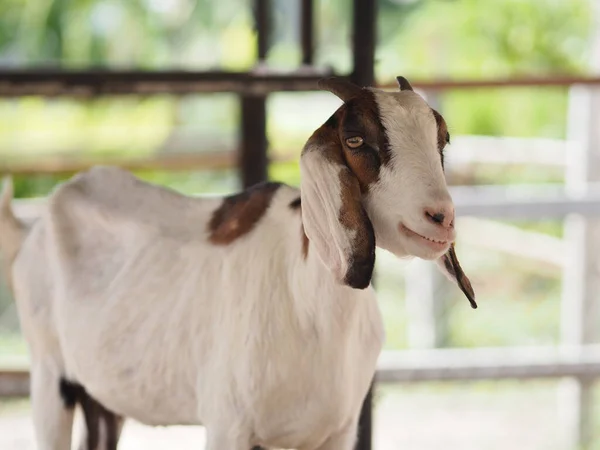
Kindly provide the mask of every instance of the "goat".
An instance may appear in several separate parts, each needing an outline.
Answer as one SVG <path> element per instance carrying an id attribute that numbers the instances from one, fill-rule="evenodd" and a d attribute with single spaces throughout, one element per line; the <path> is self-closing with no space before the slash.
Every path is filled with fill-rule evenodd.
<path id="1" fill-rule="evenodd" d="M 384 339 L 382 320 L 371 282 L 377 245 L 400 257 L 411 256 L 437 261 L 441 269 L 456 282 L 476 308 L 472 287 L 456 259 L 453 203 L 447 189 L 443 169 L 443 150 L 449 139 L 446 123 L 412 88 L 406 79 L 398 76 L 399 93 L 359 87 L 339 77 L 322 80 L 319 86 L 337 95 L 344 103 L 308 140 L 300 156 L 301 189 L 269 181 L 227 198 L 190 197 L 144 182 L 119 168 L 97 167 L 77 175 L 49 195 L 46 210 L 32 226 L 26 226 L 12 213 L 10 183 L 0 199 L 0 242 L 21 323 L 31 353 L 31 393 L 36 439 L 40 450 L 70 450 L 74 403 L 88 403 L 87 428 L 103 423 L 115 448 L 122 416 L 150 425 L 197 424 L 206 426 L 208 450 L 247 450 L 254 446 L 316 450 L 351 450 L 355 442 L 360 409 L 372 379 Z"/>

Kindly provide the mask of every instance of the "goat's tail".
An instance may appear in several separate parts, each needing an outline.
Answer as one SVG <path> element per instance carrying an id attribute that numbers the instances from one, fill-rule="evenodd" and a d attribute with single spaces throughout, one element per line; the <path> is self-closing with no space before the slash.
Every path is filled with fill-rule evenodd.
<path id="1" fill-rule="evenodd" d="M 11 203 L 13 196 L 13 183 L 10 177 L 4 178 L 4 184 L 2 192 L 0 195 L 0 250 L 9 279 L 12 264 L 20 249 L 27 232 L 27 227 L 21 220 L 16 217 L 12 208 Z"/>

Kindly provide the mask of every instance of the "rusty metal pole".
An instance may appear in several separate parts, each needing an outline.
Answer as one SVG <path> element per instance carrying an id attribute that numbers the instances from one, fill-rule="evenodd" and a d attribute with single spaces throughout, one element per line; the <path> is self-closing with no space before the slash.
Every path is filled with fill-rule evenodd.
<path id="1" fill-rule="evenodd" d="M 301 0 L 301 35 L 302 57 L 302 65 L 312 65 L 314 57 L 314 9 L 313 0 Z"/>
<path id="2" fill-rule="evenodd" d="M 268 178 L 268 157 L 267 153 L 268 145 L 266 129 L 266 96 L 262 95 L 245 94 L 241 96 L 241 140 L 239 160 L 239 166 L 243 187 L 247 188 Z M 270 30 L 270 0 L 254 0 L 254 15 L 257 34 L 257 47 L 258 65 L 262 64 L 266 59 L 269 46 Z"/>
<path id="3" fill-rule="evenodd" d="M 351 76 L 352 81 L 361 86 L 373 86 L 375 82 L 374 64 L 375 60 L 377 0 L 354 0 L 353 9 L 352 43 L 353 69 Z M 372 384 L 363 403 L 359 421 L 359 429 L 356 450 L 372 450 L 373 409 L 373 394 L 374 384 Z"/>

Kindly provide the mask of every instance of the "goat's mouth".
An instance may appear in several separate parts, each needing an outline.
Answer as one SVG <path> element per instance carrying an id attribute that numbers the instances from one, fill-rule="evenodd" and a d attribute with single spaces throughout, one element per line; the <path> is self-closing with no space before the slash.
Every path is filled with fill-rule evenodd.
<path id="1" fill-rule="evenodd" d="M 401 223 L 399 227 L 401 232 L 406 236 L 415 241 L 419 244 L 435 252 L 445 252 L 449 247 L 452 241 L 450 240 L 439 239 L 422 235 L 410 229 Z"/>

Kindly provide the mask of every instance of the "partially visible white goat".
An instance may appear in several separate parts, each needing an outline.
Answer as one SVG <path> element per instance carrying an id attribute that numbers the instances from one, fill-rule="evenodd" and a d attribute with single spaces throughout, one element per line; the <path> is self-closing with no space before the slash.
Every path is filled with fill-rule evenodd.
<path id="1" fill-rule="evenodd" d="M 264 184 L 227 198 L 192 198 L 139 181 L 127 172 L 114 168 L 95 168 L 60 186 L 48 199 L 48 209 L 31 228 L 22 224 L 10 210 L 11 189 L 5 189 L 0 205 L 0 243 L 32 360 L 32 401 L 37 442 L 40 450 L 69 450 L 74 404 L 78 402 L 108 430 L 107 447 L 116 448 L 121 415 L 154 425 L 205 424 L 209 450 L 248 450 L 253 446 L 330 450 L 352 450 L 360 408 L 372 379 L 384 336 L 379 309 L 370 283 L 375 259 L 375 244 L 398 255 L 435 259 L 473 301 L 473 292 L 456 259 L 452 244 L 455 238 L 453 205 L 444 179 L 442 150 L 449 138 L 444 120 L 399 76 L 400 93 L 361 88 L 341 79 L 324 80 L 321 85 L 339 96 L 345 103 L 309 139 L 301 156 L 301 190 L 275 183 Z M 98 446 L 97 430 L 90 429 L 87 447 Z"/>

